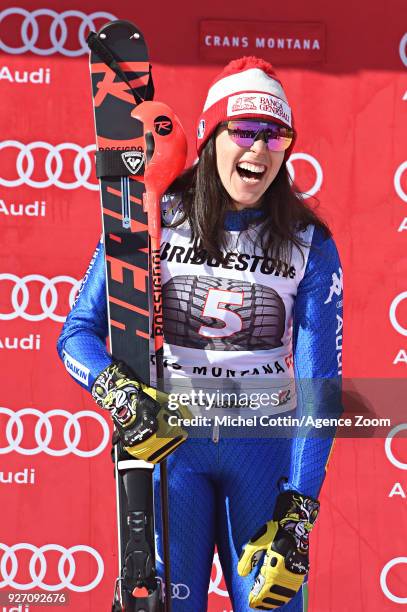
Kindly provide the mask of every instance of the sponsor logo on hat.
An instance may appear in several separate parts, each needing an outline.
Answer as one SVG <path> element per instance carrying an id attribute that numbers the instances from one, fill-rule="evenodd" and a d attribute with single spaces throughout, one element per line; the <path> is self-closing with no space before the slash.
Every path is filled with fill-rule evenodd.
<path id="1" fill-rule="evenodd" d="M 256 97 L 239 96 L 232 106 L 232 112 L 244 111 L 245 110 L 257 110 L 257 108 L 253 101 Z"/>
<path id="2" fill-rule="evenodd" d="M 291 110 L 289 106 L 285 101 L 270 94 L 265 94 L 255 93 L 253 94 L 241 94 L 230 96 L 228 100 L 227 115 L 229 117 L 242 114 L 267 115 L 280 120 L 291 127 L 292 125 L 291 114 Z"/>
<path id="3" fill-rule="evenodd" d="M 275 116 L 280 116 L 283 120 L 287 121 L 289 119 L 288 115 L 285 111 L 282 102 L 270 96 L 260 98 L 259 110 L 263 112 L 271 112 Z"/>
<path id="4" fill-rule="evenodd" d="M 202 139 L 204 137 L 205 129 L 205 120 L 203 119 L 201 119 L 198 126 L 197 135 L 198 139 Z"/>

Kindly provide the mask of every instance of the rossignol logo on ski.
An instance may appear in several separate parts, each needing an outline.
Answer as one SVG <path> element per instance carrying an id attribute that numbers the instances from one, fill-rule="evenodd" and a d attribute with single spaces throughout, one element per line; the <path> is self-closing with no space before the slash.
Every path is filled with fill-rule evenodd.
<path id="1" fill-rule="evenodd" d="M 173 124 L 171 120 L 168 116 L 162 115 L 163 116 L 158 116 L 154 121 L 154 126 L 156 133 L 162 136 L 164 136 L 168 135 L 172 132 L 173 128 Z"/>
<path id="2" fill-rule="evenodd" d="M 109 96 L 120 99 L 134 106 L 134 97 L 129 89 L 129 85 L 121 80 L 118 80 L 116 74 L 111 70 L 107 68 L 103 62 L 92 63 L 91 71 L 93 75 L 97 75 L 101 74 L 103 78 L 98 81 L 98 87 L 94 97 L 94 106 L 97 108 L 101 106 Z M 146 88 L 148 83 L 149 75 L 149 65 L 147 62 L 129 61 L 125 63 L 127 70 L 136 73 L 137 77 L 131 79 L 131 85 L 135 88 Z"/>
<path id="3" fill-rule="evenodd" d="M 126 167 L 131 174 L 135 175 L 143 165 L 145 160 L 143 152 L 139 151 L 126 151 L 121 153 L 121 157 Z"/>

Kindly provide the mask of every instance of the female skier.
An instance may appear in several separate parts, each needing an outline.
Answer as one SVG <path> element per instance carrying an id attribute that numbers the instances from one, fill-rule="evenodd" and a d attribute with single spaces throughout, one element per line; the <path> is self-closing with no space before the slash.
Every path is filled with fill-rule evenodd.
<path id="1" fill-rule="evenodd" d="M 342 270 L 330 229 L 304 201 L 290 182 L 286 164 L 296 138 L 292 114 L 284 90 L 271 65 L 259 58 L 247 57 L 229 63 L 212 83 L 197 127 L 198 162 L 177 180 L 164 199 L 161 262 L 163 288 L 166 379 L 190 381 L 194 389 L 207 389 L 211 380 L 220 388 L 239 390 L 280 389 L 273 413 L 309 417 L 340 410 L 340 394 L 342 319 Z M 272 437 L 273 427 L 254 439 L 240 428 L 238 436 L 210 419 L 206 437 L 191 437 L 168 457 L 172 582 L 185 587 L 179 597 L 175 588 L 172 601 L 174 612 L 205 612 L 214 550 L 216 544 L 234 612 L 246 612 L 249 608 L 267 610 L 283 606 L 285 612 L 298 612 L 306 609 L 305 584 L 308 571 L 308 537 L 319 511 L 318 498 L 332 444 L 332 437 L 314 437 L 310 427 L 290 437 Z M 76 376 L 71 364 L 76 362 L 87 374 L 77 378 L 102 408 L 108 409 L 126 449 L 137 457 L 140 434 L 140 416 L 154 395 L 125 364 L 115 362 L 106 349 L 107 315 L 103 246 L 99 244 L 76 302 L 59 337 L 58 350 L 70 374 Z M 143 433 L 143 447 L 157 448 L 158 436 Z M 158 532 L 158 560 L 162 559 L 161 536 Z M 330 381 L 328 394 L 323 383 Z"/>

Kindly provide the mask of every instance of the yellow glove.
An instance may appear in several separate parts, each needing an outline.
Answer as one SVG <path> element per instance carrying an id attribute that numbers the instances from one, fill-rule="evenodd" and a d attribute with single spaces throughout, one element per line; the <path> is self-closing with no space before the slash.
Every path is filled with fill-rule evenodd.
<path id="1" fill-rule="evenodd" d="M 247 576 L 264 556 L 263 564 L 249 595 L 249 607 L 264 610 L 277 608 L 282 606 L 293 598 L 301 587 L 309 568 L 309 534 L 313 527 L 319 511 L 319 502 L 313 498 L 302 495 L 294 491 L 287 491 L 279 494 L 276 503 L 273 519 L 262 527 L 243 549 L 238 565 L 238 573 L 242 576 Z"/>
<path id="2" fill-rule="evenodd" d="M 141 459 L 153 463 L 158 463 L 164 459 L 187 439 L 187 431 L 178 426 L 171 426 L 168 422 L 169 417 L 192 418 L 188 408 L 180 404 L 176 410 L 168 410 L 167 406 L 168 400 L 168 395 L 140 382 L 132 371 L 124 364 L 120 362 L 114 362 L 104 370 L 97 377 L 92 388 L 92 396 L 101 408 L 109 410 L 119 436 L 126 451 L 137 459 Z"/>

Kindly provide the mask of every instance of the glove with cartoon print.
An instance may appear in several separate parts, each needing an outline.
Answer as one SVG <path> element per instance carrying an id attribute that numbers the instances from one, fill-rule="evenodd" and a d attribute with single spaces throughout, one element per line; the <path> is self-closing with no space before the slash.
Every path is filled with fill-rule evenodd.
<path id="1" fill-rule="evenodd" d="M 319 501 L 292 490 L 288 490 L 279 494 L 277 498 L 273 518 L 261 528 L 243 549 L 238 565 L 238 574 L 246 577 L 260 561 L 264 557 L 262 566 L 249 595 L 249 607 L 261 610 L 275 609 L 282 606 L 292 599 L 301 587 L 309 569 L 309 535 L 316 521 L 319 511 Z"/>
<path id="2" fill-rule="evenodd" d="M 92 396 L 100 407 L 109 411 L 120 439 L 126 451 L 137 459 L 141 459 L 153 463 L 160 463 L 182 443 L 187 439 L 187 431 L 178 426 L 170 426 L 168 422 L 170 416 L 174 416 L 181 418 L 191 418 L 190 413 L 186 407 L 180 404 L 176 410 L 169 410 L 167 406 L 168 402 L 168 395 L 139 381 L 134 373 L 124 362 L 113 362 L 99 374 L 92 387 Z"/>

